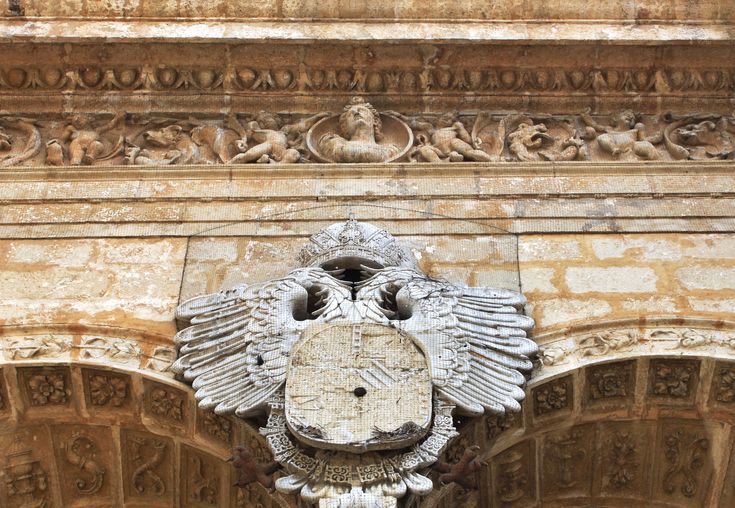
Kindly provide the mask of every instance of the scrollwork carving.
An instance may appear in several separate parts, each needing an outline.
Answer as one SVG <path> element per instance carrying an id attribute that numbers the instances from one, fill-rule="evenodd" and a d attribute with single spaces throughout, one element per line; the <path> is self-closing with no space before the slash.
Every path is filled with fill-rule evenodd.
<path id="1" fill-rule="evenodd" d="M 81 495 L 90 495 L 99 491 L 102 487 L 105 479 L 106 469 L 96 461 L 97 444 L 88 436 L 81 434 L 72 436 L 71 440 L 67 443 L 64 452 L 64 457 L 67 462 L 73 466 L 79 469 L 81 476 L 74 480 L 74 485 L 77 493 Z"/>
<path id="2" fill-rule="evenodd" d="M 158 468 L 167 457 L 169 453 L 169 447 L 167 443 L 161 440 L 155 438 L 139 437 L 130 437 L 131 455 L 131 460 L 134 467 L 131 476 L 131 482 L 135 492 L 139 495 L 152 495 L 158 497 L 163 496 L 166 491 L 166 485 L 164 479 L 158 470 Z"/>
<path id="3" fill-rule="evenodd" d="M 673 494 L 678 490 L 682 495 L 688 498 L 694 497 L 697 493 L 702 469 L 710 448 L 710 441 L 705 437 L 695 433 L 691 433 L 680 430 L 676 430 L 665 437 L 665 458 L 669 465 L 663 480 L 664 491 L 669 494 Z"/>

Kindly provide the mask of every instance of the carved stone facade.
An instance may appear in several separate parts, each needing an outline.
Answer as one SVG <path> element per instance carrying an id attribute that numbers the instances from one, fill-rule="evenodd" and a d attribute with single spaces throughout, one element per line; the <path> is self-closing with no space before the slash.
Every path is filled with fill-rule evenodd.
<path id="1" fill-rule="evenodd" d="M 537 323 L 530 335 L 539 348 L 517 412 L 469 417 L 422 396 L 393 404 L 415 425 L 389 429 L 396 419 L 385 413 L 361 436 L 370 456 L 400 453 L 375 446 L 377 439 L 401 446 L 414 438 L 419 487 L 377 504 L 394 508 L 458 508 L 588 506 L 735 507 L 735 321 L 735 48 L 735 4 L 730 0 L 629 0 L 545 2 L 416 0 L 356 2 L 337 0 L 10 0 L 0 6 L 0 451 L 0 507 L 184 507 L 313 508 L 301 498 L 273 490 L 315 464 L 309 479 L 393 477 L 392 461 L 342 463 L 316 457 L 315 445 L 355 446 L 323 424 L 357 397 L 352 391 L 315 412 L 306 389 L 341 389 L 339 376 L 315 384 L 309 374 L 335 358 L 339 333 L 315 334 L 293 379 L 304 379 L 265 409 L 273 416 L 250 419 L 199 408 L 194 389 L 171 369 L 179 353 L 173 337 L 188 324 L 174 315 L 181 302 L 242 284 L 257 285 L 303 265 L 322 264 L 338 241 L 328 235 L 301 252 L 312 234 L 353 217 L 394 235 L 396 243 L 375 242 L 381 266 L 408 256 L 429 279 L 522 292 L 528 300 L 523 312 Z M 407 345 L 395 354 L 415 367 L 417 387 L 440 355 Z M 379 366 L 359 364 L 369 381 L 354 388 L 388 391 L 394 365 L 379 358 Z M 364 350 L 374 357 L 400 340 L 366 330 Z M 318 506 L 366 506 L 370 499 L 353 491 Z M 385 311 L 397 312 L 395 288 L 385 287 Z M 306 308 L 315 311 L 321 296 L 307 291 Z M 479 391 L 508 383 L 485 378 Z M 451 348 L 441 352 L 442 362 L 462 352 Z M 306 487 L 316 500 L 322 484 Z M 360 299 L 350 289 L 344 301 Z"/>

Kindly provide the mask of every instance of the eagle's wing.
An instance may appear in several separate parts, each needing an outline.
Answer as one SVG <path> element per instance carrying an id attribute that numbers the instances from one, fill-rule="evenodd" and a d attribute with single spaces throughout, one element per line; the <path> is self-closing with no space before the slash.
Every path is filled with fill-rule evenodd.
<path id="1" fill-rule="evenodd" d="M 214 294 L 197 297 L 182 303 L 177 310 L 177 319 L 191 324 L 175 335 L 175 342 L 180 346 L 178 358 L 172 367 L 173 371 L 183 375 L 184 380 L 191 381 L 201 408 L 213 409 L 218 414 L 234 413 L 238 416 L 247 416 L 262 409 L 270 395 L 281 387 L 285 381 L 288 355 L 292 345 L 299 337 L 301 331 L 313 321 L 307 319 L 308 288 L 315 289 L 323 299 L 320 314 L 338 312 L 339 299 L 349 292 L 320 268 L 295 270 L 283 278 L 248 286 L 244 285 Z"/>
<path id="2" fill-rule="evenodd" d="M 375 276 L 373 286 L 382 285 L 383 302 L 390 304 L 393 292 L 396 315 L 391 321 L 393 325 L 410 335 L 423 350 L 429 362 L 434 385 L 438 392 L 458 405 L 463 412 L 481 415 L 485 410 L 501 414 L 506 410 L 519 411 L 524 394 L 523 386 L 526 380 L 523 372 L 533 368 L 529 357 L 537 352 L 537 344 L 526 336 L 533 325 L 533 320 L 521 314 L 525 299 L 520 293 L 501 289 L 462 287 L 431 279 L 417 271 L 388 267 Z"/>

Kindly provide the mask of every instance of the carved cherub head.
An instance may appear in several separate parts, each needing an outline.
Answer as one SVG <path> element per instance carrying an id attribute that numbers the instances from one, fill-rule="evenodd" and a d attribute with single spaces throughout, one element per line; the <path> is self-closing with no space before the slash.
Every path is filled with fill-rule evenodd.
<path id="1" fill-rule="evenodd" d="M 339 118 L 339 124 L 340 130 L 343 136 L 348 139 L 352 139 L 359 130 L 372 129 L 375 140 L 379 142 L 382 138 L 382 123 L 378 112 L 371 104 L 366 102 L 361 98 L 355 96 L 344 109 L 344 111 Z"/>

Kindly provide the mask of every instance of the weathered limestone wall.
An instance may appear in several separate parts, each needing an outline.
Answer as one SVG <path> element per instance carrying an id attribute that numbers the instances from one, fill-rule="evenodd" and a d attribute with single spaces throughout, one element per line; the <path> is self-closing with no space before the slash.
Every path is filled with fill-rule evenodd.
<path id="1" fill-rule="evenodd" d="M 432 276 L 470 285 L 498 286 L 522 290 L 529 300 L 528 310 L 537 322 L 536 334 L 595 321 L 650 317 L 697 317 L 719 319 L 735 312 L 735 234 L 520 234 L 516 240 L 514 236 L 473 234 L 440 236 L 404 235 L 400 239 L 412 248 L 423 269 Z M 0 240 L 0 279 L 4 294 L 0 306 L 0 322 L 4 325 L 68 323 L 117 326 L 171 336 L 176 332 L 172 314 L 179 300 L 238 284 L 266 280 L 289 271 L 305 238 L 221 237 L 214 236 L 189 238 Z"/>

